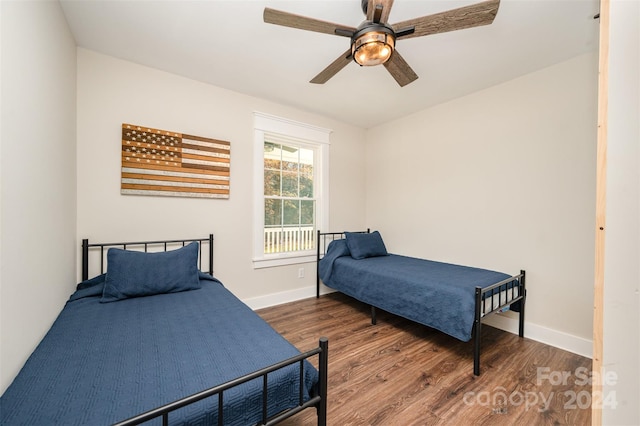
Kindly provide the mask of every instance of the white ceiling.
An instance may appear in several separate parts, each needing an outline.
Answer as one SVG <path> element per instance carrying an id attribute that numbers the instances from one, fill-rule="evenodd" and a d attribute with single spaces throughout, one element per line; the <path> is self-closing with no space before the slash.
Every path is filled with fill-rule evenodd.
<path id="1" fill-rule="evenodd" d="M 418 80 L 401 88 L 382 66 L 364 67 L 351 63 L 323 86 L 307 82 L 350 47 L 348 38 L 265 24 L 262 19 L 263 9 L 267 7 L 354 27 L 364 20 L 359 0 L 271 0 L 259 1 L 237 0 L 60 0 L 73 34 L 79 46 L 109 55 L 246 94 L 293 106 L 366 128 L 371 127 L 557 63 L 583 53 L 597 49 L 598 21 L 593 18 L 599 7 L 598 0 L 502 0 L 493 25 L 398 41 L 396 48 L 419 76 Z M 480 0 L 395 0 L 389 19 L 390 24 L 475 3 Z"/>

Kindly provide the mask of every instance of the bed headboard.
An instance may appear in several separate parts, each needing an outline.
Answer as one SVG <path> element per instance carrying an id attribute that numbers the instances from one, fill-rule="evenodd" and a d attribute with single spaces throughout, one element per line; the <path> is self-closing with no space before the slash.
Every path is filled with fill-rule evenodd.
<path id="1" fill-rule="evenodd" d="M 89 276 L 90 257 L 92 261 L 99 256 L 99 274 L 105 273 L 106 261 L 106 255 L 108 248 L 114 247 L 126 250 L 130 250 L 146 252 L 156 252 L 172 250 L 182 247 L 192 242 L 199 242 L 199 248 L 198 265 L 199 269 L 213 276 L 213 234 L 209 234 L 209 236 L 204 238 L 151 241 L 131 242 L 103 243 L 89 243 L 88 239 L 82 239 L 82 281 L 87 280 Z M 208 255 L 203 259 L 203 252 Z M 207 250 L 202 246 L 209 246 Z M 94 257 L 89 255 L 94 253 Z"/>
<path id="2" fill-rule="evenodd" d="M 335 240 L 344 239 L 346 231 L 340 232 L 322 232 L 319 230 L 317 230 L 317 245 L 316 268 L 316 297 L 318 298 L 320 295 L 320 280 L 319 263 L 326 253 L 328 246 L 331 242 Z M 366 231 L 352 231 L 355 233 L 370 233 L 369 227 Z"/>
<path id="3" fill-rule="evenodd" d="M 335 240 L 344 239 L 347 231 L 339 232 L 321 232 L 319 229 L 317 232 L 317 262 L 323 258 L 330 243 Z M 365 231 L 348 231 L 355 233 L 371 233 L 369 228 Z"/>

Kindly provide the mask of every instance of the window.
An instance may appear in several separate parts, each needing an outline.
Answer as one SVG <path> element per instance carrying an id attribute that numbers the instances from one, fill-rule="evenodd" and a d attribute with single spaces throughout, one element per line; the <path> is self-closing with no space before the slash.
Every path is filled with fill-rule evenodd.
<path id="1" fill-rule="evenodd" d="M 327 229 L 328 219 L 328 160 L 329 130 L 259 113 L 254 113 L 255 126 L 254 161 L 255 172 L 254 187 L 254 267 L 258 268 L 296 263 L 309 262 L 315 259 L 317 229 Z"/>
<path id="2" fill-rule="evenodd" d="M 314 249 L 315 213 L 316 200 L 314 196 L 314 164 L 315 150 L 291 143 L 283 144 L 277 142 L 277 138 L 267 135 L 264 144 L 264 254 L 302 251 Z"/>

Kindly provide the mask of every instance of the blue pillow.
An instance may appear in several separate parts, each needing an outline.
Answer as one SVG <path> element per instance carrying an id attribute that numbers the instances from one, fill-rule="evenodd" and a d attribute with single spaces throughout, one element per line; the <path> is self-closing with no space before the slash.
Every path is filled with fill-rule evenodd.
<path id="1" fill-rule="evenodd" d="M 92 287 L 96 285 L 102 284 L 104 283 L 106 278 L 106 274 L 101 274 L 97 276 L 87 280 L 81 282 L 77 284 L 76 290 L 81 290 Z"/>
<path id="2" fill-rule="evenodd" d="M 199 272 L 197 264 L 199 249 L 198 242 L 193 242 L 177 250 L 155 253 L 149 253 L 110 248 L 107 254 L 107 271 L 101 303 L 111 302 L 129 298 L 199 289 L 201 285 L 199 279 Z"/>
<path id="3" fill-rule="evenodd" d="M 386 248 L 379 232 L 375 231 L 371 233 L 355 233 L 345 232 L 347 246 L 353 259 L 362 259 L 370 257 L 383 256 L 388 255 Z"/>
<path id="4" fill-rule="evenodd" d="M 327 248 L 325 255 L 328 256 L 332 256 L 336 258 L 338 257 L 351 255 L 345 239 L 338 239 L 330 242 Z"/>

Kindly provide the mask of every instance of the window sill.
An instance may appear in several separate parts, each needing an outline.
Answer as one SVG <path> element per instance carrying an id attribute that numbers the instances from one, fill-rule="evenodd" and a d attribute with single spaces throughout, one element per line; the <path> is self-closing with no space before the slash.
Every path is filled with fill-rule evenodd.
<path id="1" fill-rule="evenodd" d="M 298 256 L 275 257 L 253 258 L 253 268 L 257 269 L 281 266 L 291 265 L 296 264 L 316 262 L 316 254 L 306 254 Z"/>

